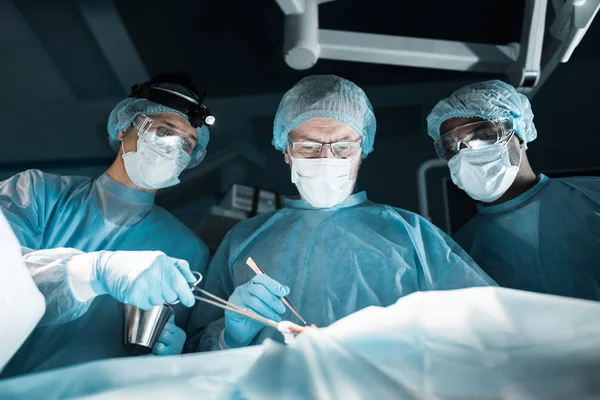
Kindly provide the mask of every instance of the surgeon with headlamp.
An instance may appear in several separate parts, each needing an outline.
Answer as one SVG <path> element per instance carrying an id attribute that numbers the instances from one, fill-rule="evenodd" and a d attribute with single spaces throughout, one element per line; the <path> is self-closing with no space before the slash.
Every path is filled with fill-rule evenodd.
<path id="1" fill-rule="evenodd" d="M 376 122 L 372 106 L 363 90 L 348 80 L 332 75 L 305 77 L 285 94 L 275 116 L 272 143 L 290 167 L 291 179 L 298 189 L 301 199 L 286 201 L 283 209 L 242 221 L 228 233 L 211 262 L 204 281 L 206 290 L 272 320 L 284 319 L 298 322 L 281 301 L 285 295 L 308 323 L 323 327 L 367 306 L 389 306 L 401 297 L 416 291 L 452 289 L 495 284 L 455 242 L 426 220 L 411 212 L 370 202 L 365 192 L 353 193 L 361 162 L 373 150 Z M 258 344 L 268 338 L 281 341 L 281 335 L 277 331 L 235 314 L 198 303 L 190 320 L 188 347 L 189 351 L 216 350 Z M 244 263 L 250 256 L 266 273 L 257 275 Z"/>
<path id="2" fill-rule="evenodd" d="M 428 133 L 435 141 L 435 148 L 440 158 L 448 161 L 452 181 L 478 203 L 478 214 L 456 234 L 455 239 L 498 284 L 511 288 L 600 301 L 600 270 L 597 266 L 600 250 L 600 179 L 595 177 L 576 177 L 552 180 L 543 174 L 536 175 L 529 163 L 526 151 L 528 143 L 537 138 L 530 101 L 510 85 L 498 80 L 492 80 L 463 87 L 438 103 L 427 118 Z"/>
<path id="3" fill-rule="evenodd" d="M 205 156 L 209 137 L 207 126 L 215 120 L 203 103 L 203 98 L 184 74 L 164 74 L 133 88 L 129 97 L 118 103 L 111 112 L 107 126 L 110 144 L 118 154 L 106 173 L 95 179 L 78 176 L 60 176 L 35 170 L 26 171 L 0 183 L 0 207 L 19 241 L 26 250 L 23 260 L 37 286 L 45 297 L 47 310 L 38 327 L 7 366 L 3 376 L 10 376 L 112 357 L 128 356 L 122 348 L 122 334 L 119 302 L 146 309 L 168 302 L 180 302 L 153 350 L 156 355 L 180 354 L 186 339 L 185 329 L 194 301 L 188 283 L 196 280 L 191 271 L 205 272 L 209 256 L 207 246 L 190 230 L 172 215 L 154 203 L 157 190 L 176 185 L 183 170 L 197 166 Z"/>

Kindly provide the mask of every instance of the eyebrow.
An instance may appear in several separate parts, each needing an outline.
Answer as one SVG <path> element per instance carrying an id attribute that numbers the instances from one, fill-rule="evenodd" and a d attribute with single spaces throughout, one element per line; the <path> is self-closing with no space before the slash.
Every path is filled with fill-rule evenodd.
<path id="1" fill-rule="evenodd" d="M 337 138 L 336 141 L 357 141 L 362 139 L 360 135 L 359 135 L 357 140 L 354 140 L 354 135 L 349 134 L 345 134 Z"/>
<path id="2" fill-rule="evenodd" d="M 345 134 L 337 137 L 334 136 L 334 139 L 329 143 L 342 142 L 349 142 L 360 141 L 361 137 L 360 136 L 356 139 L 350 134 Z M 302 135 L 301 136 L 295 139 L 294 141 L 301 142 L 312 142 L 321 143 L 320 141 L 314 138 L 310 138 L 306 136 Z M 290 137 L 289 140 L 293 140 Z"/>

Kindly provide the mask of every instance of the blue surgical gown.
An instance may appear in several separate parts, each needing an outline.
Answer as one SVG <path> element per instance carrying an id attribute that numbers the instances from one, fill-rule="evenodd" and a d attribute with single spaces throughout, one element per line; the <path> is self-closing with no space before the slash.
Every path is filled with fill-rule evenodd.
<path id="1" fill-rule="evenodd" d="M 165 210 L 154 204 L 154 194 L 126 187 L 103 175 L 94 180 L 88 177 L 60 176 L 35 170 L 29 170 L 0 183 L 0 206 L 22 246 L 35 250 L 58 248 L 74 248 L 86 252 L 105 250 L 160 250 L 170 256 L 187 260 L 192 269 L 204 273 L 208 262 L 209 254 L 207 247 L 185 226 Z M 71 322 L 36 329 L 5 369 L 3 376 L 8 376 L 70 365 L 100 359 L 127 356 L 122 347 L 122 320 L 119 303 L 107 294 L 96 298 L 83 316 Z M 176 323 L 186 330 L 190 310 L 180 305 L 177 309 Z M 42 293 L 48 297 L 56 293 Z"/>
<path id="2" fill-rule="evenodd" d="M 291 288 L 289 300 L 308 322 L 324 327 L 354 312 L 369 306 L 390 306 L 401 297 L 417 291 L 456 289 L 474 286 L 496 285 L 453 240 L 425 219 L 413 213 L 368 201 L 365 192 L 351 196 L 338 206 L 328 209 L 315 209 L 303 200 L 286 201 L 282 210 L 258 216 L 240 223 L 229 232 L 217 251 L 208 269 L 204 289 L 227 300 L 236 287 L 249 281 L 255 274 L 245 263 L 250 256 L 270 277 Z M 224 326 L 223 313 L 220 309 L 197 302 L 190 321 L 188 351 L 202 351 L 222 348 L 220 337 Z M 267 338 L 283 341 L 276 329 L 265 327 L 253 342 L 260 343 Z M 282 318 L 298 322 L 291 312 L 287 311 Z"/>
<path id="3" fill-rule="evenodd" d="M 457 233 L 455 239 L 499 285 L 517 289 L 600 301 L 600 179 L 593 177 L 580 177 L 561 179 L 551 179 L 541 174 L 536 185 L 516 198 L 505 203 L 492 206 L 479 205 L 479 213 Z"/>

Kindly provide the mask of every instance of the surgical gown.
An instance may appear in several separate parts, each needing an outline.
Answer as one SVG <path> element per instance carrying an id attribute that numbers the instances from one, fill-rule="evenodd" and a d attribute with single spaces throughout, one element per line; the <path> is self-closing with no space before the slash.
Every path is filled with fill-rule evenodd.
<path id="1" fill-rule="evenodd" d="M 94 180 L 86 177 L 62 176 L 44 173 L 36 170 L 29 170 L 0 183 L 0 206 L 22 246 L 35 250 L 62 248 L 72 248 L 87 252 L 102 250 L 160 250 L 170 256 L 187 260 L 192 268 L 204 274 L 209 256 L 207 247 L 186 227 L 168 212 L 154 204 L 154 194 L 126 187 L 103 175 Z M 75 364 L 99 359 L 127 356 L 122 347 L 122 323 L 119 303 L 107 294 L 96 298 L 84 315 L 68 323 L 50 325 L 36 329 L 5 369 L 3 377 Z M 36 283 L 46 298 L 57 294 L 56 280 L 57 268 L 45 268 L 50 261 L 34 263 L 27 262 Z M 180 305 L 176 309 L 176 323 L 185 330 L 190 310 Z M 64 298 L 65 305 L 72 306 L 71 299 Z M 61 299 L 55 299 L 55 304 L 59 303 Z"/>
<path id="2" fill-rule="evenodd" d="M 552 180 L 544 175 L 539 175 L 538 183 L 531 189 L 514 199 L 502 204 L 491 206 L 479 205 L 479 213 L 457 233 L 455 239 L 500 286 L 531 291 L 600 301 L 600 179 L 593 177 L 578 177 Z"/>
<path id="3" fill-rule="evenodd" d="M 290 288 L 289 300 L 309 324 L 324 327 L 354 312 L 369 306 L 389 306 L 405 295 L 418 291 L 454 289 L 495 284 L 454 241 L 426 220 L 413 213 L 368 201 L 365 192 L 351 196 L 338 206 L 327 209 L 315 209 L 303 200 L 286 201 L 282 210 L 258 216 L 237 225 L 227 235 L 210 264 L 205 281 L 205 289 L 227 300 L 236 287 L 249 281 L 255 274 L 245 263 L 250 256 L 269 276 Z M 198 303 L 190 320 L 188 351 L 203 351 L 223 348 L 222 333 L 224 326 L 223 312 L 218 308 Z M 265 327 L 252 343 L 261 343 L 267 338 L 283 341 L 276 329 Z M 293 314 L 287 311 L 281 318 L 297 322 Z"/>

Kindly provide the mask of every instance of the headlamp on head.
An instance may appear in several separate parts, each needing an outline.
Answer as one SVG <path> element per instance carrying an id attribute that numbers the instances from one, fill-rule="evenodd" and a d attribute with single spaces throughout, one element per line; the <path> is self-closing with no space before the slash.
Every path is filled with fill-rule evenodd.
<path id="1" fill-rule="evenodd" d="M 194 91 L 190 90 L 191 97 L 170 89 L 158 87 L 159 82 L 146 82 L 148 83 L 132 85 L 130 97 L 143 98 L 168 107 L 187 115 L 189 121 L 192 126 L 197 129 L 205 125 L 209 127 L 215 123 L 215 118 L 207 107 L 203 103 L 206 92 L 205 90 L 200 97 Z"/>

